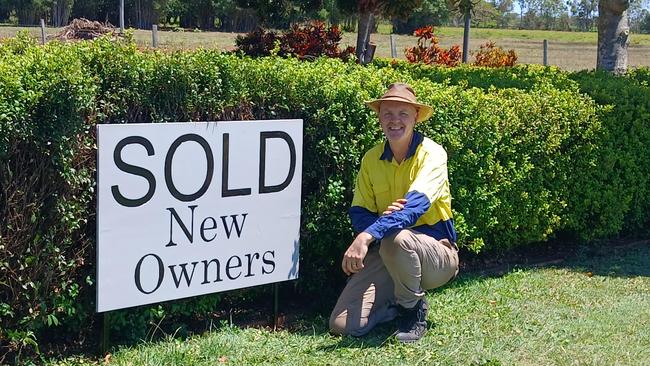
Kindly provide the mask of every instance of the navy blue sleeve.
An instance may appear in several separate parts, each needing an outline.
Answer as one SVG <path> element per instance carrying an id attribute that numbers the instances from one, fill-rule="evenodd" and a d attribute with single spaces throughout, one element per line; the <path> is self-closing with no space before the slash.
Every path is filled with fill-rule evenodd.
<path id="1" fill-rule="evenodd" d="M 371 225 L 364 230 L 373 236 L 377 240 L 383 239 L 386 235 L 395 230 L 409 227 L 415 224 L 420 217 L 428 210 L 431 204 L 428 198 L 425 194 L 415 191 L 409 191 L 404 198 L 408 200 L 403 209 L 380 217 Z"/>
<path id="2" fill-rule="evenodd" d="M 359 233 L 364 231 L 370 226 L 378 219 L 378 215 L 361 206 L 352 206 L 349 210 L 349 216 L 351 220 L 355 233 Z"/>

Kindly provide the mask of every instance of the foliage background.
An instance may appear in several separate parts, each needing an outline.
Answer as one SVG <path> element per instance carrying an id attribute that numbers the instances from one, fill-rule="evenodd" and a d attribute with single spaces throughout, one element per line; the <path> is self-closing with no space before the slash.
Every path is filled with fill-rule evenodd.
<path id="1" fill-rule="evenodd" d="M 125 0 L 125 21 L 127 26 L 143 29 L 151 29 L 151 24 L 161 24 L 177 29 L 219 30 L 226 32 L 250 32 L 258 25 L 285 30 L 293 24 L 314 19 L 342 26 L 345 31 L 355 31 L 358 15 L 358 3 L 373 5 L 378 1 L 321 0 Z M 597 0 L 477 0 L 472 17 L 472 27 L 558 30 L 567 31 L 595 31 L 597 16 Z M 82 17 L 93 20 L 108 21 L 119 26 L 119 0 L 0 0 L 0 22 L 23 25 L 38 25 L 40 17 L 45 19 L 46 23 L 58 27 L 68 24 L 70 19 Z M 399 5 L 408 7 L 409 15 L 385 17 L 382 21 L 392 25 L 394 34 L 411 34 L 417 28 L 428 25 L 462 26 L 463 16 L 449 5 L 449 0 L 418 0 L 410 2 L 401 1 Z M 628 13 L 632 33 L 650 33 L 650 3 L 646 0 L 631 0 Z"/>

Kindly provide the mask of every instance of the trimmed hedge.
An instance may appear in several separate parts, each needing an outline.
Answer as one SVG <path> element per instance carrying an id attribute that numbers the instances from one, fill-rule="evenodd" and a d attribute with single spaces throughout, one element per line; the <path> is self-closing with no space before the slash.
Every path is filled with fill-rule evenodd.
<path id="1" fill-rule="evenodd" d="M 182 52 L 139 51 L 132 43 L 115 43 L 105 39 L 71 44 L 50 43 L 41 47 L 22 37 L 0 44 L 0 240 L 0 341 L 3 353 L 33 346 L 35 336 L 55 332 L 67 334 L 87 330 L 94 312 L 95 162 L 94 126 L 99 123 L 151 122 L 291 118 L 304 118 L 304 134 L 301 243 L 301 277 L 295 288 L 304 295 L 334 296 L 344 278 L 339 268 L 340 257 L 353 236 L 346 212 L 351 200 L 353 183 L 362 154 L 382 138 L 378 122 L 362 101 L 380 96 L 388 84 L 400 80 L 413 84 L 421 101 L 435 106 L 435 117 L 417 128 L 447 148 L 454 209 L 461 247 L 470 252 L 504 250 L 562 235 L 589 240 L 625 234 L 642 234 L 650 219 L 649 185 L 650 167 L 650 98 L 647 84 L 595 73 L 567 74 L 556 69 L 524 66 L 501 70 L 474 68 L 443 69 L 376 62 L 371 68 L 324 58 L 311 62 L 277 58 L 254 59 L 205 50 Z M 144 338 L 148 322 L 205 313 L 216 308 L 223 297 L 215 295 L 115 312 L 114 330 L 126 338 Z M 234 293 L 256 296 L 258 290 L 242 290 Z"/>

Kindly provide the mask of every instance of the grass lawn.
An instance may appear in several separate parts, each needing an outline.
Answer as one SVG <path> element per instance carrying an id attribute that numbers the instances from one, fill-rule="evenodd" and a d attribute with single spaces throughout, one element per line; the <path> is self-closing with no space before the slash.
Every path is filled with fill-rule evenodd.
<path id="1" fill-rule="evenodd" d="M 543 39 L 549 40 L 549 64 L 568 70 L 594 69 L 596 64 L 597 32 L 572 32 L 504 29 L 489 29 L 473 28 L 470 33 L 470 50 L 476 50 L 482 44 L 488 41 L 495 41 L 497 45 L 506 49 L 515 49 L 521 63 L 542 63 L 543 55 Z M 218 32 L 161 32 L 159 34 L 159 43 L 161 47 L 171 49 L 206 47 L 211 48 L 230 49 L 234 47 L 237 34 Z M 630 37 L 629 66 L 650 66 L 650 35 L 640 34 L 632 34 Z M 442 46 L 449 47 L 454 44 L 462 45 L 463 28 L 440 27 L 435 29 Z M 371 41 L 377 44 L 376 57 L 391 57 L 390 36 L 382 32 L 371 35 Z M 397 58 L 404 58 L 404 48 L 416 45 L 416 37 L 401 35 L 396 38 Z M 36 37 L 40 37 L 40 28 L 23 28 L 3 26 L 0 29 L 0 37 L 13 37 L 19 29 L 27 29 Z M 137 43 L 143 46 L 150 46 L 152 42 L 150 31 L 134 30 L 134 37 Z M 356 45 L 356 33 L 345 33 L 341 45 Z M 45 31 L 49 37 L 56 34 L 60 29 L 49 28 Z"/>
<path id="2" fill-rule="evenodd" d="M 383 325 L 366 338 L 336 337 L 327 334 L 325 315 L 303 317 L 291 331 L 272 332 L 268 330 L 225 326 L 202 335 L 183 340 L 170 338 L 160 342 L 146 342 L 138 346 L 123 348 L 112 354 L 108 363 L 116 365 L 265 365 L 436 365 L 570 365 L 647 365 L 650 360 L 650 241 L 624 247 L 582 248 L 571 258 L 549 266 L 507 268 L 498 275 L 484 275 L 480 273 L 464 273 L 452 284 L 428 295 L 430 328 L 424 339 L 413 345 L 400 345 L 390 338 L 393 326 Z M 105 361 L 79 356 L 49 363 L 55 365 L 96 364 Z"/>

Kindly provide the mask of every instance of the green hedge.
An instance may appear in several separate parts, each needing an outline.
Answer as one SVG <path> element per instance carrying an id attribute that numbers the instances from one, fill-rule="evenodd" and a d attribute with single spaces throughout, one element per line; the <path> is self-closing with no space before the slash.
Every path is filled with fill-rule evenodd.
<path id="1" fill-rule="evenodd" d="M 498 70 L 474 68 L 445 69 L 378 62 L 369 67 L 324 58 L 311 62 L 277 58 L 249 59 L 205 49 L 188 52 L 139 51 L 132 42 L 115 43 L 105 39 L 66 45 L 54 42 L 39 47 L 23 37 L 0 44 L 0 210 L 2 222 L 0 237 L 0 342 L 4 353 L 29 347 L 35 336 L 85 331 L 94 318 L 95 156 L 94 126 L 99 123 L 151 122 L 291 118 L 304 118 L 304 134 L 301 243 L 301 274 L 295 289 L 304 295 L 334 296 L 344 278 L 338 266 L 342 253 L 353 237 L 346 213 L 351 200 L 353 183 L 361 155 L 382 137 L 375 117 L 362 102 L 380 96 L 388 84 L 400 80 L 414 84 L 420 100 L 436 107 L 433 119 L 418 128 L 447 148 L 459 243 L 465 251 L 500 251 L 562 235 L 587 240 L 643 232 L 650 218 L 648 192 L 650 128 L 648 84 L 594 73 L 568 74 L 552 68 L 526 67 Z M 113 330 L 127 338 L 144 338 L 149 323 L 164 318 L 171 322 L 216 309 L 222 298 L 220 294 L 115 312 Z M 234 292 L 254 297 L 261 290 Z"/>
<path id="2" fill-rule="evenodd" d="M 514 67 L 492 68 L 471 66 L 462 64 L 457 67 L 434 66 L 422 64 L 413 64 L 403 60 L 375 59 L 372 65 L 378 68 L 390 68 L 407 73 L 417 79 L 426 79 L 436 83 L 440 83 L 480 88 L 486 90 L 493 88 L 514 88 L 524 90 L 530 90 L 541 85 L 549 85 L 562 90 L 577 90 L 578 86 L 576 82 L 571 79 L 569 73 L 562 72 L 556 67 L 546 67 L 539 65 L 518 65 Z"/>

